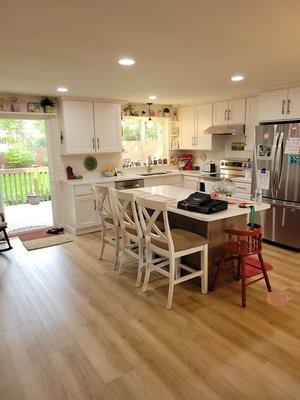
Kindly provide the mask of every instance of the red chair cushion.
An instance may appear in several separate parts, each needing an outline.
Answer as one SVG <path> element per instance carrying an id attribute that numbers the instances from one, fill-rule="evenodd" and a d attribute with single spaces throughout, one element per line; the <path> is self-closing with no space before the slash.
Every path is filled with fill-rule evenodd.
<path id="1" fill-rule="evenodd" d="M 253 257 L 245 257 L 245 259 L 244 259 L 246 264 L 245 269 L 245 273 L 246 277 L 250 277 L 261 274 L 262 272 L 260 268 L 260 263 L 258 259 Z M 273 269 L 273 266 L 269 263 L 264 261 L 264 265 L 265 265 L 267 271 L 269 271 Z M 259 267 L 257 268 L 254 267 Z"/>

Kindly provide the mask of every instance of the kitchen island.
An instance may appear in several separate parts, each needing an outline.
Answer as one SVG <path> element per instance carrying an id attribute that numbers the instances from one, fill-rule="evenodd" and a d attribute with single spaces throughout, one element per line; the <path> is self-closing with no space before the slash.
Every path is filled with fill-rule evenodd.
<path id="1" fill-rule="evenodd" d="M 186 198 L 195 191 L 183 188 L 169 185 L 164 185 L 135 189 L 130 189 L 136 192 L 136 196 L 148 194 L 155 197 L 158 196 L 160 200 L 165 199 L 168 204 L 168 208 L 169 220 L 171 229 L 176 228 L 184 229 L 201 235 L 205 237 L 209 240 L 208 248 L 209 282 L 210 283 L 214 274 L 219 257 L 219 247 L 228 240 L 228 236 L 224 233 L 227 228 L 245 229 L 247 222 L 248 215 L 250 212 L 250 208 L 239 208 L 237 204 L 229 204 L 227 210 L 208 215 L 180 209 L 177 208 L 177 202 Z M 200 268 L 200 253 L 197 253 L 184 257 L 183 262 L 195 268 Z M 263 203 L 259 205 L 254 204 L 256 212 L 267 210 L 271 205 Z M 241 202 L 246 201 L 241 198 Z M 198 283 L 197 279 L 194 283 Z"/>

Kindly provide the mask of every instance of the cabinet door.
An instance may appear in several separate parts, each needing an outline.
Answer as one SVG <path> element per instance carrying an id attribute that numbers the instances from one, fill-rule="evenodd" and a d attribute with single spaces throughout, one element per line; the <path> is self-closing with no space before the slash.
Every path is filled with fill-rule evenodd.
<path id="1" fill-rule="evenodd" d="M 259 98 L 259 121 L 268 121 L 281 120 L 286 118 L 287 106 L 287 98 L 288 96 L 287 89 L 282 89 L 278 90 L 267 91 L 262 93 Z"/>
<path id="2" fill-rule="evenodd" d="M 76 228 L 78 229 L 99 225 L 99 221 L 96 206 L 95 195 L 88 195 L 86 196 L 77 196 L 75 199 Z"/>
<path id="3" fill-rule="evenodd" d="M 288 91 L 288 96 L 287 115 L 287 119 L 300 119 L 300 87 L 296 87 L 294 88 L 290 88 Z"/>
<path id="4" fill-rule="evenodd" d="M 121 151 L 121 122 L 120 105 L 116 104 L 105 103 L 95 102 L 94 105 L 95 136 L 96 142 L 96 153 L 109 152 L 116 152 Z"/>
<path id="5" fill-rule="evenodd" d="M 195 107 L 186 107 L 179 109 L 180 134 L 180 149 L 187 150 L 194 149 L 195 133 Z"/>
<path id="6" fill-rule="evenodd" d="M 196 112 L 197 124 L 196 122 L 197 130 L 196 128 L 197 135 L 195 139 L 195 149 L 200 150 L 212 150 L 212 135 L 203 133 L 205 130 L 212 125 L 212 104 L 205 104 L 196 107 Z"/>
<path id="7" fill-rule="evenodd" d="M 222 125 L 227 124 L 228 101 L 223 101 L 221 102 L 217 102 L 213 104 L 213 125 Z"/>
<path id="8" fill-rule="evenodd" d="M 92 102 L 84 101 L 76 101 L 64 100 L 62 104 L 63 112 L 63 119 L 64 129 L 63 133 L 64 141 L 64 154 L 85 154 L 95 152 L 93 112 L 93 106 Z"/>
<path id="9" fill-rule="evenodd" d="M 164 185 L 180 186 L 181 188 L 182 184 L 182 176 L 180 175 L 176 175 L 174 176 L 165 176 L 163 179 Z"/>
<path id="10" fill-rule="evenodd" d="M 245 122 L 246 105 L 246 101 L 244 98 L 242 99 L 229 100 L 228 113 L 227 117 L 229 125 L 230 124 L 244 124 Z"/>
<path id="11" fill-rule="evenodd" d="M 258 97 L 256 96 L 257 97 L 252 97 L 247 99 L 246 112 L 246 129 L 245 127 L 246 143 L 245 150 L 248 150 L 253 151 L 254 142 L 255 128 L 258 124 Z"/>
<path id="12" fill-rule="evenodd" d="M 199 179 L 195 177 L 184 176 L 183 179 L 183 187 L 189 189 L 193 190 L 197 190 L 198 189 L 197 187 Z"/>
<path id="13" fill-rule="evenodd" d="M 144 179 L 144 185 L 145 187 L 158 186 L 166 184 L 164 182 L 163 174 L 162 176 L 158 177 L 148 178 Z"/>

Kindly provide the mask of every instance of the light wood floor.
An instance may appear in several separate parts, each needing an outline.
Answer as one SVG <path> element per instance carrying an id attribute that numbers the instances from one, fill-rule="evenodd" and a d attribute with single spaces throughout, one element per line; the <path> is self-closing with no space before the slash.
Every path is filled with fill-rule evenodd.
<path id="1" fill-rule="evenodd" d="M 112 250 L 106 251 L 104 261 L 98 261 L 98 238 L 96 233 L 75 238 L 75 242 L 27 253 L 17 238 L 13 239 L 14 250 L 0 256 L 0 400 L 88 399 L 169 400 L 259 399 L 300 399 L 300 324 L 300 261 L 299 254 L 265 245 L 265 258 L 273 263 L 274 269 L 270 274 L 273 290 L 286 290 L 296 297 L 286 306 L 277 308 L 266 303 L 266 293 L 262 282 L 248 288 L 248 307 L 241 309 L 239 286 L 237 282 L 204 296 L 193 283 L 185 283 L 175 288 L 173 309 L 168 311 L 164 309 L 167 293 L 166 281 L 159 276 L 153 277 L 149 293 L 143 294 L 135 286 L 135 267 L 118 276 L 112 269 Z"/>

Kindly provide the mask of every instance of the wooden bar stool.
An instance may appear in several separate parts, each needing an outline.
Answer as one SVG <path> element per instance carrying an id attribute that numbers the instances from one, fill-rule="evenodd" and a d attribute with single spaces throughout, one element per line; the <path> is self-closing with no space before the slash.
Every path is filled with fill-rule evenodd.
<path id="1" fill-rule="evenodd" d="M 175 285 L 196 277 L 201 278 L 201 290 L 203 294 L 207 294 L 208 268 L 208 240 L 200 235 L 181 229 L 170 229 L 168 220 L 167 203 L 165 199 L 158 200 L 159 196 L 155 196 L 155 200 L 150 197 L 137 197 L 136 201 L 138 206 L 139 216 L 142 228 L 145 234 L 146 248 L 146 265 L 144 282 L 142 290 L 144 293 L 147 289 L 151 271 L 156 271 L 169 279 L 169 289 L 167 303 L 167 309 L 171 308 L 174 289 Z M 201 253 L 201 270 L 196 270 L 181 263 L 179 258 L 194 253 Z M 157 224 L 158 218 L 162 213 L 164 231 L 160 230 L 161 223 Z M 181 277 L 181 270 L 185 270 L 186 274 Z"/>
<path id="2" fill-rule="evenodd" d="M 113 202 L 121 229 L 122 242 L 119 267 L 118 272 L 121 273 L 124 266 L 124 256 L 126 254 L 138 261 L 138 271 L 137 275 L 136 286 L 139 287 L 141 283 L 143 269 L 145 265 L 144 256 L 144 237 L 138 217 L 135 199 L 135 194 L 133 193 L 121 191 L 111 188 L 110 191 L 112 195 Z"/>
<path id="3" fill-rule="evenodd" d="M 237 278 L 241 280 L 242 302 L 242 307 L 246 307 L 246 287 L 251 284 L 264 279 L 267 287 L 268 293 L 272 291 L 262 253 L 262 241 L 261 228 L 255 228 L 252 230 L 239 230 L 229 229 L 225 230 L 225 233 L 229 234 L 229 241 L 220 247 L 220 261 L 216 272 L 214 278 L 212 289 L 215 289 L 217 281 L 220 274 L 229 271 L 225 269 L 227 255 L 229 255 L 229 259 L 233 265 L 235 258 L 237 261 Z M 252 255 L 257 255 L 259 260 L 258 266 L 253 266 L 260 270 L 263 275 L 257 279 L 246 282 L 246 258 Z"/>
<path id="4" fill-rule="evenodd" d="M 115 247 L 115 262 L 114 269 L 116 269 L 118 265 L 120 246 L 120 226 L 116 215 L 115 215 L 110 196 L 109 187 L 97 184 L 93 184 L 93 190 L 95 194 L 96 208 L 99 214 L 101 222 L 102 228 L 101 242 L 100 245 L 99 259 L 102 259 L 106 243 L 109 243 Z M 109 231 L 113 231 L 113 237 L 110 237 L 108 233 Z"/>

